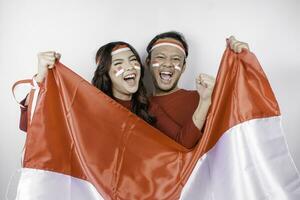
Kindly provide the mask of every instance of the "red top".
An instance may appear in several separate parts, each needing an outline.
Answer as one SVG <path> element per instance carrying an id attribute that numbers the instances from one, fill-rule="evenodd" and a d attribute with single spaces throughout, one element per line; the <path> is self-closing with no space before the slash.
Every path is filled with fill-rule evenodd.
<path id="1" fill-rule="evenodd" d="M 187 148 L 191 148 L 195 146 L 202 135 L 201 131 L 197 128 L 193 122 L 192 117 L 199 103 L 199 95 L 197 91 L 192 91 L 181 89 L 177 91 L 167 95 L 159 96 L 154 96 L 150 99 L 152 103 L 157 104 L 176 124 L 178 124 L 181 130 L 177 136 L 175 140 Z"/>
<path id="2" fill-rule="evenodd" d="M 163 109 L 156 103 L 156 99 L 161 99 L 157 97 L 151 97 L 155 101 L 150 104 L 149 111 L 150 115 L 156 117 L 156 122 L 153 126 L 166 135 L 187 148 L 192 148 L 197 142 L 201 135 L 201 133 L 197 127 L 194 124 L 192 120 L 192 116 L 197 106 L 188 107 L 191 108 L 187 110 L 183 109 L 175 109 L 179 112 L 183 112 L 185 113 L 179 114 L 168 110 L 175 107 L 167 107 L 170 109 Z M 25 105 L 25 108 L 21 108 L 20 129 L 26 132 L 27 130 L 27 108 Z M 131 101 L 127 101 L 117 100 L 117 102 L 124 106 L 129 110 L 131 109 Z M 25 102 L 25 98 L 22 102 L 23 106 Z M 163 97 L 170 96 L 168 95 Z M 168 98 L 161 98 L 166 99 Z M 173 96 L 173 94 L 170 95 Z M 172 106 L 172 104 L 169 105 Z"/>

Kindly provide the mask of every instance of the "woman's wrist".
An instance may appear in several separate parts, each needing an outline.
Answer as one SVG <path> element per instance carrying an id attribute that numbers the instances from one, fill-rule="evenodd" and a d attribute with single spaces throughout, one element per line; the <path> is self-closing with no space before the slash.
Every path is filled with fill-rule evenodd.
<path id="1" fill-rule="evenodd" d="M 38 73 L 36 76 L 34 76 L 35 81 L 39 83 L 43 82 L 44 78 L 45 78 L 45 74 Z"/>

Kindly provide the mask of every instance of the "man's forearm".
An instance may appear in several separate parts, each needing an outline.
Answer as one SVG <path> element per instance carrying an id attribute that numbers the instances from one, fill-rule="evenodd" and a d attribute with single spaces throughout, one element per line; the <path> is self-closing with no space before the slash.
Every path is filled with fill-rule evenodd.
<path id="1" fill-rule="evenodd" d="M 206 119 L 207 114 L 210 106 L 211 104 L 211 100 L 202 100 L 200 99 L 199 103 L 194 113 L 192 118 L 195 125 L 199 130 L 201 130 L 203 126 Z"/>

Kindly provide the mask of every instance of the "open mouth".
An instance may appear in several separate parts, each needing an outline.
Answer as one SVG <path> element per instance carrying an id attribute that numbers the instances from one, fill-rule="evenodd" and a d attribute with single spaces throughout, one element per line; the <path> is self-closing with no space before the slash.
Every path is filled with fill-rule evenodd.
<path id="1" fill-rule="evenodd" d="M 173 73 L 168 71 L 164 71 L 160 72 L 160 78 L 165 81 L 170 81 L 173 75 Z"/>
<path id="2" fill-rule="evenodd" d="M 126 83 L 131 86 L 135 84 L 136 74 L 134 73 L 130 74 L 127 75 L 123 77 L 125 78 L 123 78 Z"/>

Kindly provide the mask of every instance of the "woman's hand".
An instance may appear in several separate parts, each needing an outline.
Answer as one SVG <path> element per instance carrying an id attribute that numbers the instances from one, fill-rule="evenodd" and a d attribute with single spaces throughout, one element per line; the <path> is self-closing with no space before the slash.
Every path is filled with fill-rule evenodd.
<path id="1" fill-rule="evenodd" d="M 54 65 L 55 61 L 60 59 L 61 55 L 58 53 L 53 51 L 49 51 L 47 52 L 42 52 L 38 53 L 38 72 L 35 78 L 36 81 L 38 82 L 42 82 L 46 76 L 48 72 L 48 69 L 50 69 L 54 67 Z"/>
<path id="2" fill-rule="evenodd" d="M 230 36 L 228 40 L 228 43 L 231 49 L 232 50 L 236 53 L 239 53 L 243 50 L 241 49 L 245 49 L 249 50 L 249 47 L 247 43 L 236 40 L 234 36 Z"/>

